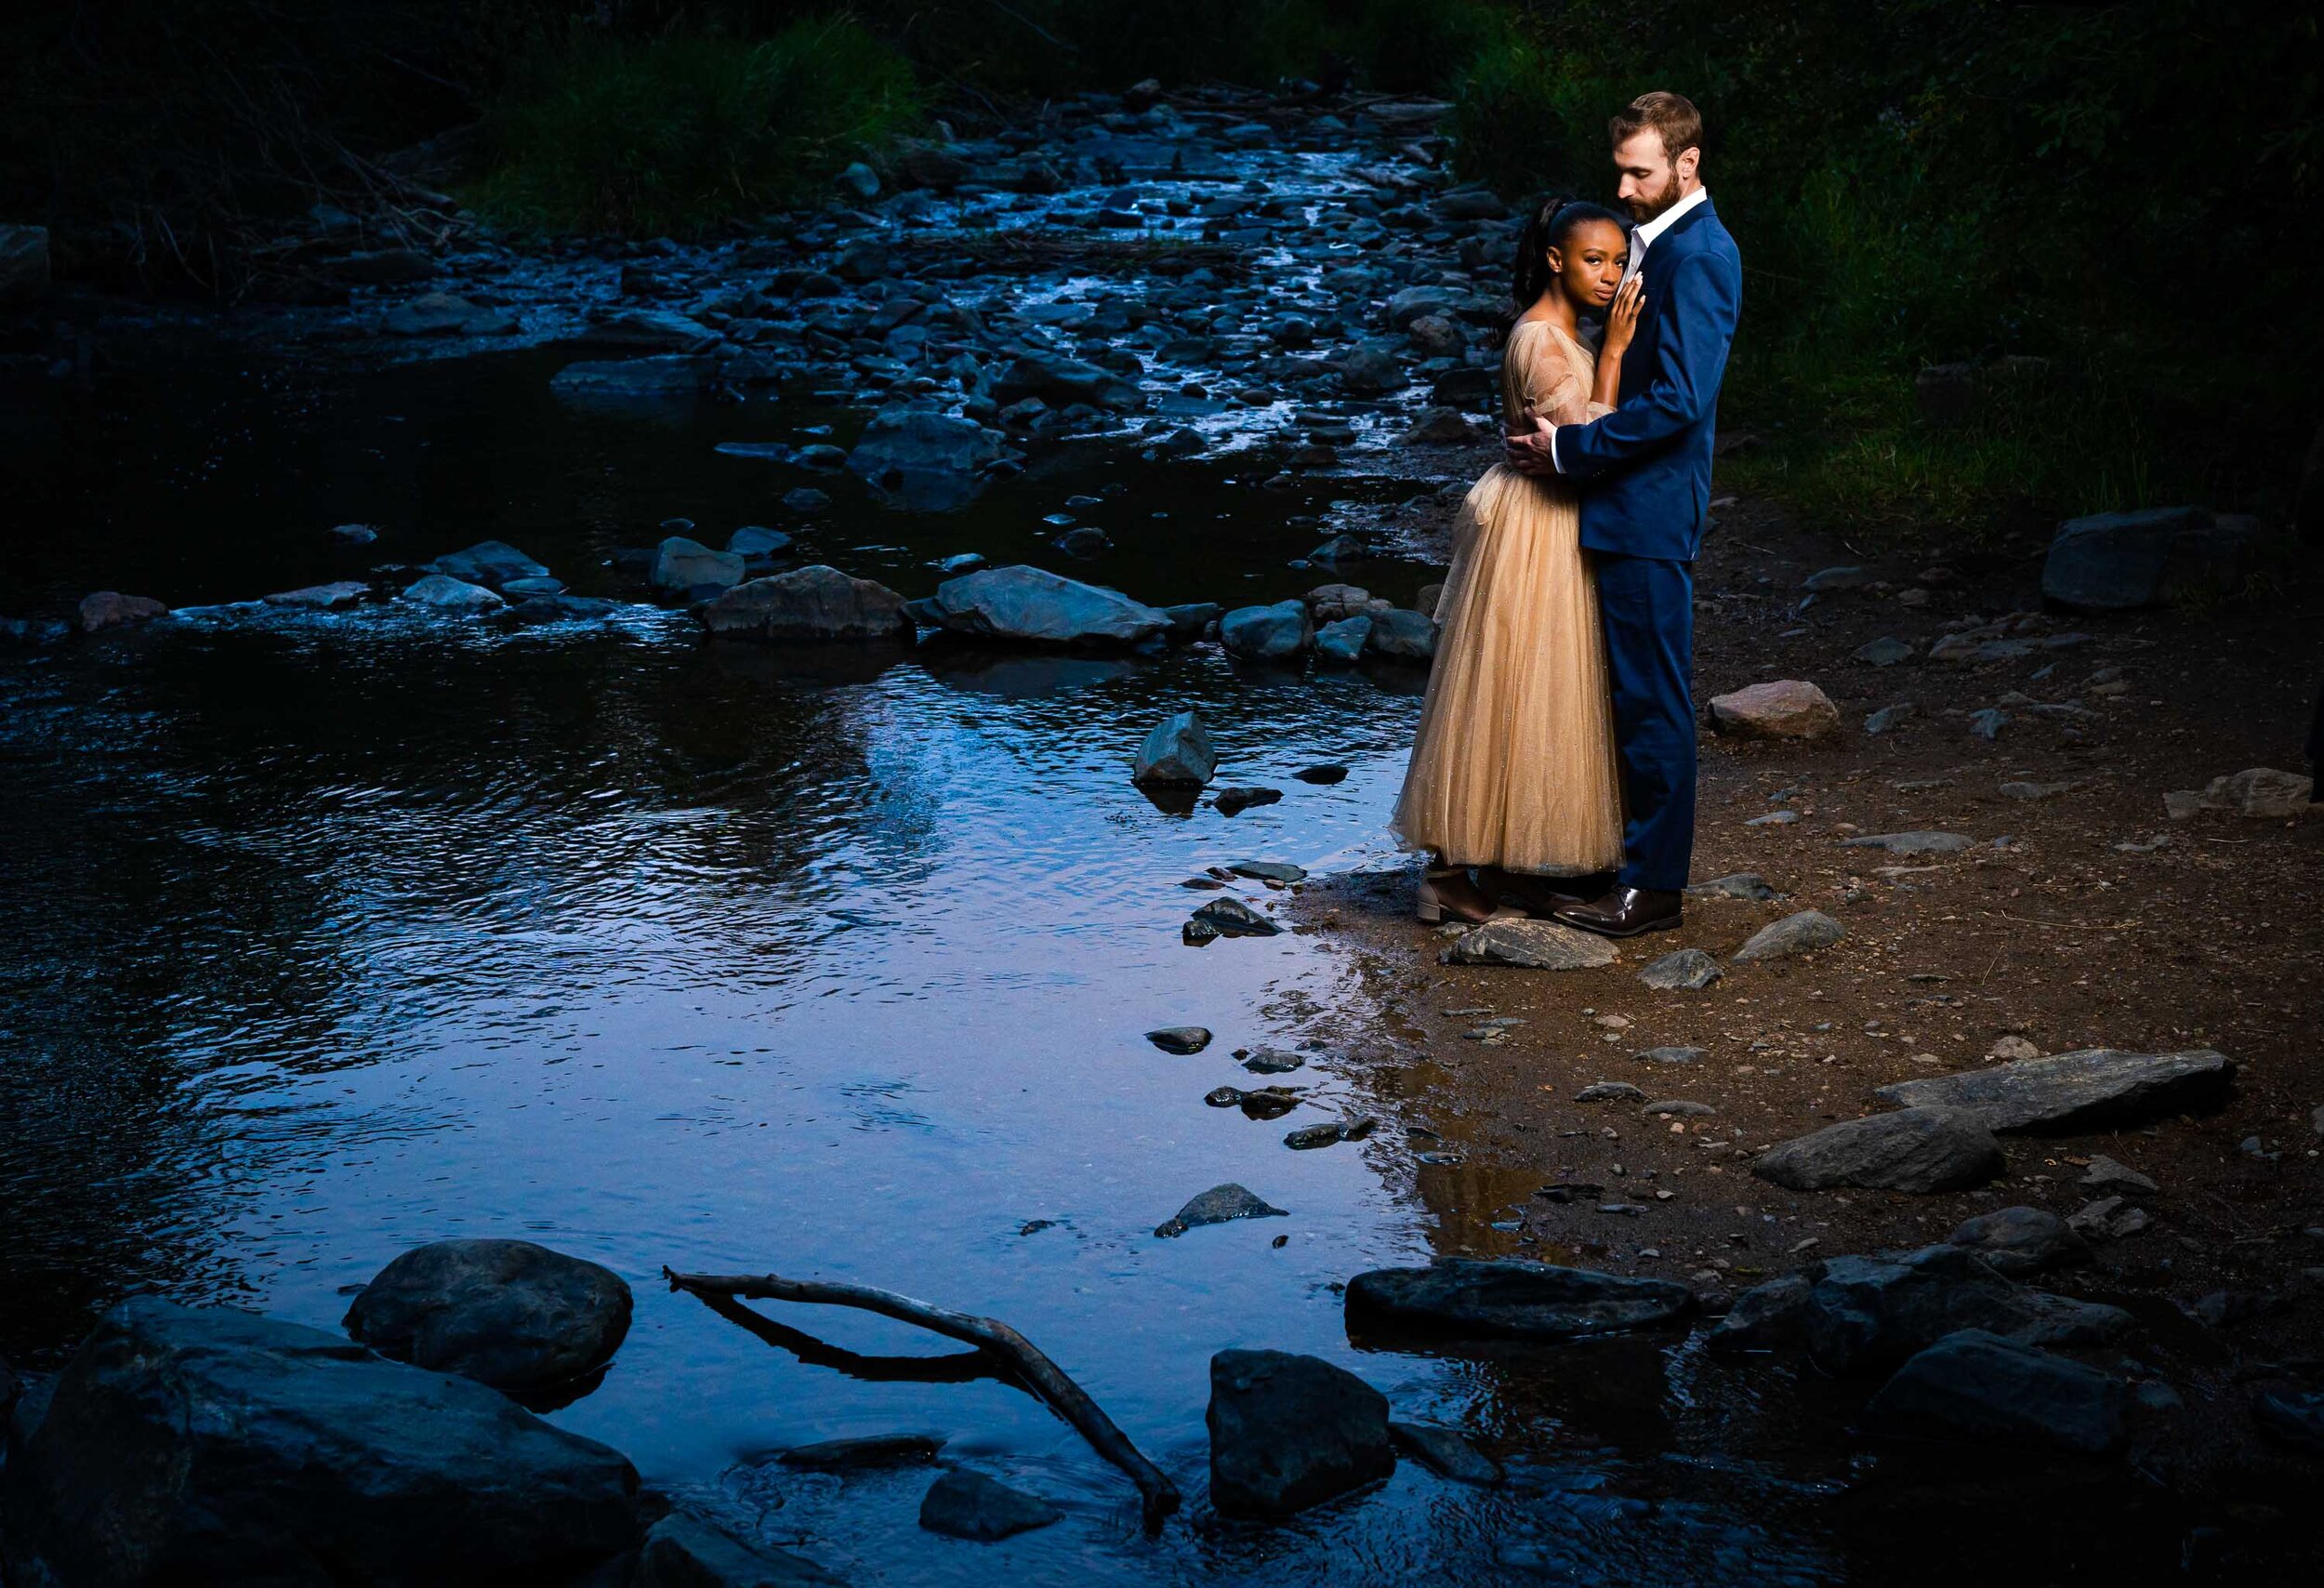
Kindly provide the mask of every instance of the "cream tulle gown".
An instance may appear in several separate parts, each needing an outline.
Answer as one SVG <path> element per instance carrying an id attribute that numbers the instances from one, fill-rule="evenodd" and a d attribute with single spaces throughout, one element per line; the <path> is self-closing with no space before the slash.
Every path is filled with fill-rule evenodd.
<path id="1" fill-rule="evenodd" d="M 1569 486 L 1497 464 L 1469 492 L 1456 525 L 1453 561 L 1436 613 L 1443 626 L 1407 775 L 1393 823 L 1406 844 L 1436 851 L 1450 865 L 1498 866 L 1515 872 L 1569 877 L 1616 867 L 1622 859 L 1622 816 L 1597 591 L 1578 542 L 1578 505 Z M 1525 321 L 1512 328 L 1502 361 L 1503 403 L 1512 418 L 1547 417 L 1559 424 L 1581 423 L 1611 411 L 1589 400 L 1596 370 L 1592 351 L 1544 321 Z"/>

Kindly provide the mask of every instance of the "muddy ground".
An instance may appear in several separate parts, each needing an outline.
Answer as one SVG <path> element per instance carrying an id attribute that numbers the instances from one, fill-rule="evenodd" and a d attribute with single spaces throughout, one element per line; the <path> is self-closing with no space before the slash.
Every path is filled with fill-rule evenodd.
<path id="1" fill-rule="evenodd" d="M 2040 544 L 1968 560 L 1873 555 L 1796 528 L 1770 503 L 1729 500 L 1698 566 L 1697 700 L 1773 678 L 1814 681 L 1841 709 L 1841 730 L 1816 743 L 1737 741 L 1704 730 L 1696 880 L 1757 872 L 1779 899 L 1690 898 L 1683 929 L 1625 942 L 1616 966 L 1578 973 L 1446 966 L 1438 959 L 1452 932 L 1414 922 L 1410 874 L 1357 873 L 1307 885 L 1297 906 L 1304 929 L 1342 943 L 1379 1004 L 1376 1026 L 1342 1035 L 1365 1057 L 1382 1110 L 1423 1152 L 1416 1172 L 1446 1254 L 1522 1255 L 1692 1281 L 1710 1301 L 1825 1257 L 1938 1241 L 1971 1215 L 2018 1203 L 2072 1215 L 2106 1193 L 2078 1184 L 2093 1154 L 2105 1154 L 2153 1178 L 2159 1191 L 2128 1199 L 2152 1221 L 2056 1280 L 2056 1289 L 2126 1304 L 2147 1325 L 2132 1350 L 2205 1409 L 2182 1455 L 2201 1464 L 2278 1459 L 2251 1447 L 2237 1386 L 2315 1368 L 2324 1304 L 2324 1055 L 2317 1050 L 2324 919 L 2324 807 L 2293 821 L 2214 813 L 2168 820 L 2162 796 L 2254 765 L 2294 770 L 2324 662 L 2324 602 L 2311 587 L 2274 601 L 2104 617 L 2044 614 L 2019 628 L 2087 639 L 1982 666 L 1926 659 L 1942 634 L 2040 607 Z M 2239 1065 L 2232 1099 L 2217 1112 L 2102 1136 L 2005 1137 L 2006 1176 L 1962 1195 L 1784 1191 L 1751 1175 L 1764 1147 L 1883 1107 L 1877 1086 L 1987 1065 L 2031 1050 L 2217 1048 Z M 1764 923 L 1810 907 L 1843 922 L 1846 940 L 1805 958 L 1758 967 L 1726 961 Z M 1636 980 L 1644 963 L 1684 946 L 1708 950 L 1726 973 L 1704 991 L 1656 991 Z M 1955 855 L 1910 857 L 1842 846 L 1849 836 L 1929 829 L 1969 835 L 1979 846 Z M 1711 1116 L 1666 1120 L 1630 1102 L 1578 1103 L 1576 1094 L 1604 1079 L 1712 1107 Z M 1831 565 L 1868 566 L 1882 582 L 1803 602 L 1802 580 Z M 1853 654 L 1882 635 L 1911 644 L 1913 658 L 1880 668 Z M 2011 719 L 1991 742 L 1974 733 L 1970 714 L 2000 703 Z M 1868 713 L 1908 701 L 1916 710 L 1882 734 L 1865 732 Z M 1640 1055 L 1662 1046 L 1703 1049 L 1699 1063 L 1660 1065 Z M 2012 694 L 2082 711 L 2042 713 Z M 1563 1182 L 1604 1189 L 1542 1195 Z"/>

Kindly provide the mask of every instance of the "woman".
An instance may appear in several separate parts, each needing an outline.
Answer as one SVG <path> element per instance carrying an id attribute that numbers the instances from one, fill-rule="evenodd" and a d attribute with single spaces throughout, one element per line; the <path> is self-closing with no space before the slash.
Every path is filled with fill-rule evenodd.
<path id="1" fill-rule="evenodd" d="M 1419 890 L 1418 913 L 1423 922 L 1491 920 L 1499 872 L 1555 879 L 1607 872 L 1621 863 L 1622 817 L 1597 595 L 1578 541 L 1578 504 L 1566 484 L 1495 465 L 1468 494 L 1455 529 L 1454 558 L 1436 613 L 1443 630 L 1394 825 L 1407 844 L 1431 851 L 1434 862 Z M 1508 424 L 1525 427 L 1537 416 L 1573 425 L 1604 416 L 1618 403 L 1619 362 L 1636 329 L 1643 283 L 1623 284 L 1629 231 L 1614 213 L 1594 205 L 1553 198 L 1542 205 L 1522 234 L 1513 289 L 1517 315 L 1503 348 L 1502 390 Z M 1596 356 L 1579 339 L 1581 314 L 1606 312 L 1604 349 Z M 1483 885 L 1470 872 L 1489 868 Z"/>

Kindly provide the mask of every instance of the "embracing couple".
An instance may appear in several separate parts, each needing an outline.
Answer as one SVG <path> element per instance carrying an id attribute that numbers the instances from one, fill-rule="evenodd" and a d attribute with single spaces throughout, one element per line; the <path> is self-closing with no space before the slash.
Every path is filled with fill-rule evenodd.
<path id="1" fill-rule="evenodd" d="M 1700 181 L 1702 120 L 1677 94 L 1644 95 L 1610 123 L 1624 218 L 1594 204 L 1550 200 L 1522 232 L 1502 376 L 1508 456 L 1469 492 L 1456 527 L 1454 557 L 1436 614 L 1443 630 L 1395 825 L 1406 842 L 1433 854 L 1418 904 L 1421 920 L 1484 920 L 1513 910 L 1616 937 L 1678 926 L 1693 843 L 1697 755 L 1691 694 L 1693 567 L 1707 524 L 1716 403 L 1740 305 L 1740 257 Z M 1604 314 L 1604 340 L 1594 354 L 1583 337 L 1583 317 Z"/>

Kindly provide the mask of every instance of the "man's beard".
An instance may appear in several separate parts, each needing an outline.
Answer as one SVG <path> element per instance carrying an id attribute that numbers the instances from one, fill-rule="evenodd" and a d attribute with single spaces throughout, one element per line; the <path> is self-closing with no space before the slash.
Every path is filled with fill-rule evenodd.
<path id="1" fill-rule="evenodd" d="M 1652 221 L 1674 206 L 1681 197 L 1679 180 L 1673 168 L 1662 189 L 1653 195 L 1626 201 L 1626 205 L 1634 223 L 1643 225 Z"/>

